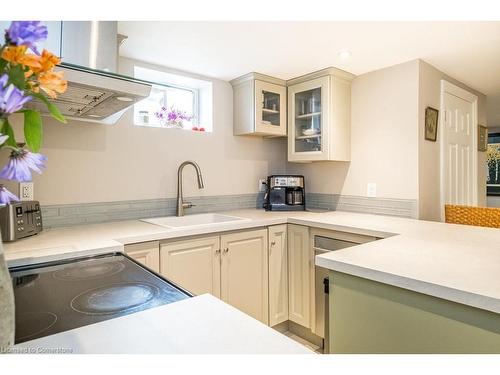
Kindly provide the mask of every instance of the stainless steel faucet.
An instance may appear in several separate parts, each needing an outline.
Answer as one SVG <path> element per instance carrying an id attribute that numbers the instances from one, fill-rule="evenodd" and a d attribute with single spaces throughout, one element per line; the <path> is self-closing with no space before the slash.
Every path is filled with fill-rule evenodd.
<path id="1" fill-rule="evenodd" d="M 184 208 L 190 208 L 194 206 L 191 202 L 183 202 L 182 181 L 182 174 L 184 167 L 188 165 L 192 165 L 195 169 L 197 174 L 198 185 L 199 189 L 205 188 L 204 187 L 203 179 L 201 170 L 199 166 L 196 162 L 192 161 L 185 161 L 179 166 L 178 171 L 178 176 L 177 199 L 177 216 L 184 216 Z"/>

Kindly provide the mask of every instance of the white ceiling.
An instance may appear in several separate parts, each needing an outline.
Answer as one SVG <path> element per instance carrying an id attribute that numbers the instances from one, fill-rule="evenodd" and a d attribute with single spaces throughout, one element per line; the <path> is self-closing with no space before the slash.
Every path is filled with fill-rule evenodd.
<path id="1" fill-rule="evenodd" d="M 417 58 L 421 58 L 449 75 L 486 94 L 500 93 L 500 22 L 144 22 L 134 21 L 130 22 L 119 22 L 119 32 L 129 37 L 121 48 L 120 55 L 128 57 L 221 79 L 229 80 L 251 71 L 255 71 L 284 79 L 288 79 L 329 66 L 335 66 L 357 75 Z M 343 62 L 337 54 L 344 49 L 352 52 L 351 58 Z"/>

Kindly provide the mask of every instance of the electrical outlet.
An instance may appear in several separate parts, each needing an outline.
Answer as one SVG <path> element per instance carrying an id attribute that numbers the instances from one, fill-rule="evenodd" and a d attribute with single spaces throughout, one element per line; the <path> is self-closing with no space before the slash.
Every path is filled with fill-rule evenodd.
<path id="1" fill-rule="evenodd" d="M 33 200 L 34 198 L 34 187 L 33 182 L 21 182 L 19 185 L 19 197 L 21 201 L 26 201 Z"/>
<path id="2" fill-rule="evenodd" d="M 258 190 L 259 192 L 263 192 L 266 191 L 267 179 L 259 179 L 258 186 Z"/>
<path id="3" fill-rule="evenodd" d="M 367 197 L 376 197 L 377 195 L 377 187 L 376 183 L 368 183 L 367 186 Z"/>

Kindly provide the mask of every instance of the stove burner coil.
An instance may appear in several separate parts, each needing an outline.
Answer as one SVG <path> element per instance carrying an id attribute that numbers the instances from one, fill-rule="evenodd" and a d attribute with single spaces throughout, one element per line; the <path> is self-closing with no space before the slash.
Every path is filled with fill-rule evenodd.
<path id="1" fill-rule="evenodd" d="M 76 266 L 63 269 L 54 272 L 53 275 L 54 278 L 67 281 L 77 281 L 87 279 L 91 279 L 114 275 L 120 272 L 125 268 L 124 264 L 120 262 L 100 263 L 96 263 L 89 261 L 84 264 L 80 264 Z"/>
<path id="2" fill-rule="evenodd" d="M 122 283 L 112 284 L 88 290 L 75 297 L 71 302 L 72 309 L 81 313 L 93 315 L 102 315 L 120 313 L 138 308 L 149 302 L 160 294 L 160 290 L 155 286 L 150 284 L 133 282 L 131 283 Z"/>

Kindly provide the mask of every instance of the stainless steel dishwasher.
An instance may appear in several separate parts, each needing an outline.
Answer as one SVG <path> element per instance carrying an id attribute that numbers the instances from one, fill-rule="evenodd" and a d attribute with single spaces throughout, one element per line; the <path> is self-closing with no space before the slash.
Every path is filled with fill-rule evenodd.
<path id="1" fill-rule="evenodd" d="M 329 343 L 328 314 L 328 304 L 329 299 L 328 292 L 329 281 L 328 283 L 329 270 L 318 266 L 314 266 L 314 313 L 312 321 L 312 332 L 324 339 L 324 351 L 328 352 Z M 314 256 L 351 247 L 360 244 L 377 240 L 377 237 L 356 234 L 344 232 L 319 229 L 312 229 L 311 232 Z"/>

